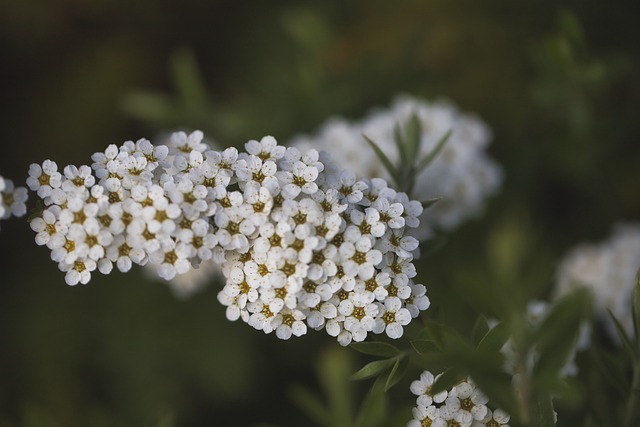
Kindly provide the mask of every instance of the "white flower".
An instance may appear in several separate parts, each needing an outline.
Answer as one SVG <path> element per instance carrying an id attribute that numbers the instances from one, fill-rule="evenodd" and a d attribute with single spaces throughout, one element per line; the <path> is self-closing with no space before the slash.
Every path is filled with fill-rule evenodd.
<path id="1" fill-rule="evenodd" d="M 434 425 L 433 422 L 440 418 L 439 415 L 439 409 L 435 406 L 431 405 L 427 406 L 418 405 L 417 407 L 413 408 L 412 412 L 414 418 L 407 425 L 407 427 L 419 427 L 430 426 Z"/>
<path id="2" fill-rule="evenodd" d="M 260 141 L 252 140 L 248 141 L 245 145 L 245 149 L 249 154 L 254 155 L 265 161 L 270 160 L 275 161 L 281 159 L 285 153 L 285 147 L 278 145 L 276 140 L 271 136 L 265 136 Z"/>
<path id="3" fill-rule="evenodd" d="M 388 336 L 393 339 L 400 338 L 403 334 L 403 326 L 407 325 L 411 320 L 411 315 L 407 309 L 402 307 L 402 303 L 400 299 L 396 297 L 390 297 L 385 300 L 384 305 L 378 303 L 380 311 L 373 330 L 374 333 L 382 333 L 384 330 Z"/>
<path id="4" fill-rule="evenodd" d="M 61 271 L 66 272 L 65 280 L 68 285 L 73 286 L 79 283 L 86 284 L 91 280 L 91 272 L 96 269 L 96 262 L 90 259 L 78 259 L 71 263 L 62 262 L 58 264 Z"/>
<path id="5" fill-rule="evenodd" d="M 3 188 L 0 192 L 0 218 L 5 219 L 11 216 L 22 217 L 26 212 L 26 202 L 28 198 L 28 194 L 26 188 L 22 187 L 15 187 L 13 181 L 9 179 L 3 179 Z"/>
<path id="6" fill-rule="evenodd" d="M 469 425 L 474 420 L 478 421 L 484 419 L 487 413 L 487 405 L 488 399 L 475 385 L 468 381 L 464 381 L 453 388 L 450 392 L 446 400 L 446 405 L 451 411 L 456 412 L 463 422 Z"/>
<path id="7" fill-rule="evenodd" d="M 46 245 L 50 249 L 60 248 L 65 243 L 65 239 L 68 229 L 67 227 L 59 223 L 55 215 L 51 209 L 45 209 L 42 213 L 40 217 L 36 217 L 30 221 L 30 225 L 33 231 L 37 232 L 35 239 L 37 245 Z"/>
<path id="8" fill-rule="evenodd" d="M 171 154 L 188 153 L 195 150 L 195 151 L 204 152 L 210 149 L 206 143 L 202 143 L 204 135 L 201 131 L 194 131 L 188 135 L 183 131 L 172 133 L 167 144 Z"/>
<path id="9" fill-rule="evenodd" d="M 36 191 L 39 197 L 44 199 L 46 197 L 50 195 L 52 190 L 61 186 L 62 181 L 62 177 L 57 168 L 57 164 L 50 160 L 45 160 L 42 165 L 36 164 L 31 164 L 29 170 L 29 176 L 26 182 L 28 186 L 32 191 Z"/>
<path id="10" fill-rule="evenodd" d="M 557 297 L 564 295 L 579 287 L 585 287 L 593 292 L 596 312 L 604 322 L 608 332 L 614 340 L 618 340 L 618 334 L 608 312 L 610 310 L 623 326 L 628 334 L 633 335 L 633 322 L 630 301 L 635 280 L 635 276 L 640 268 L 640 224 L 621 224 L 616 226 L 609 239 L 598 245 L 581 245 L 569 252 L 561 262 L 558 269 L 555 293 Z"/>
<path id="11" fill-rule="evenodd" d="M 72 165 L 67 165 L 63 170 L 65 179 L 61 185 L 62 189 L 67 192 L 80 191 L 92 187 L 95 182 L 95 178 L 92 174 L 92 170 L 89 166 L 83 165 L 78 168 Z"/>
<path id="12" fill-rule="evenodd" d="M 411 392 L 417 396 L 418 396 L 417 401 L 418 406 L 428 407 L 435 403 L 439 404 L 445 401 L 448 395 L 446 390 L 440 392 L 433 395 L 431 389 L 434 383 L 441 374 L 435 376 L 429 371 L 423 371 L 419 379 L 412 382 L 410 386 Z"/>
<path id="13" fill-rule="evenodd" d="M 420 312 L 428 309 L 430 305 L 430 301 L 426 294 L 426 287 L 421 284 L 415 284 L 410 280 L 409 285 L 411 290 L 411 294 L 405 301 L 405 307 L 411 314 L 412 318 L 415 318 L 419 316 Z"/>
<path id="14" fill-rule="evenodd" d="M 272 326 L 276 331 L 276 336 L 281 339 L 288 340 L 293 335 L 298 337 L 307 333 L 307 326 L 303 321 L 305 318 L 304 314 L 299 310 L 284 309 L 280 312 L 271 320 Z"/>
<path id="15" fill-rule="evenodd" d="M 184 274 L 192 267 L 188 261 L 189 249 L 184 243 L 177 243 L 170 239 L 166 239 L 161 242 L 161 248 L 149 255 L 150 261 L 158 266 L 158 274 L 162 279 L 171 280 L 178 274 Z"/>
<path id="16" fill-rule="evenodd" d="M 368 280 L 373 276 L 375 271 L 374 266 L 378 265 L 382 260 L 382 255 L 380 251 L 372 248 L 372 238 L 363 236 L 354 243 L 346 241 L 339 247 L 339 252 L 343 259 L 343 267 L 346 274 L 353 277 L 357 276 L 364 280 Z"/>
<path id="17" fill-rule="evenodd" d="M 480 421 L 474 421 L 472 427 L 509 427 L 509 423 L 510 417 L 507 413 L 500 409 L 497 409 L 493 411 L 489 408 L 485 417 Z"/>

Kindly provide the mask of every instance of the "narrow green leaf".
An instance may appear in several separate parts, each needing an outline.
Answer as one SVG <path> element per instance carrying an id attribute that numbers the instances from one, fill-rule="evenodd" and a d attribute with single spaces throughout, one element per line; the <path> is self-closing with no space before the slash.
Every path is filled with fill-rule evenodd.
<path id="1" fill-rule="evenodd" d="M 401 351 L 394 346 L 388 343 L 376 341 L 370 342 L 355 342 L 351 343 L 349 347 L 361 353 L 369 355 L 388 358 L 398 355 Z"/>
<path id="2" fill-rule="evenodd" d="M 608 311 L 609 315 L 612 320 L 613 321 L 619 337 L 622 343 L 624 348 L 628 354 L 628 355 L 632 361 L 635 360 L 636 352 L 634 347 L 627 333 L 622 325 L 614 314 L 609 310 Z"/>
<path id="3" fill-rule="evenodd" d="M 443 136 L 436 145 L 433 150 L 426 155 L 416 166 L 415 170 L 417 174 L 426 168 L 436 157 L 440 152 L 452 134 L 452 130 L 448 130 Z"/>
<path id="4" fill-rule="evenodd" d="M 408 153 L 406 149 L 405 137 L 403 133 L 402 134 L 402 129 L 399 123 L 394 126 L 394 142 L 396 146 L 402 164 L 406 165 L 409 164 L 409 158 Z"/>
<path id="5" fill-rule="evenodd" d="M 536 375 L 555 374 L 565 365 L 577 341 L 581 325 L 590 309 L 590 298 L 588 292 L 583 289 L 579 289 L 558 300 L 551 306 L 547 315 L 534 331 L 533 340 L 537 347 L 539 354 L 539 358 L 536 367 Z"/>
<path id="6" fill-rule="evenodd" d="M 430 255 L 435 253 L 445 246 L 448 241 L 446 237 L 441 235 L 426 241 L 420 243 L 421 252 L 423 257 L 426 258 Z"/>
<path id="7" fill-rule="evenodd" d="M 502 348 L 509 338 L 509 332 L 506 323 L 499 323 L 487 332 L 478 345 L 478 350 L 482 351 L 493 352 L 497 353 Z"/>
<path id="8" fill-rule="evenodd" d="M 307 388 L 299 386 L 295 386 L 290 389 L 289 395 L 290 399 L 305 413 L 307 417 L 315 423 L 322 426 L 331 426 L 331 420 L 329 416 L 329 412 L 321 400 L 314 394 L 310 392 Z"/>
<path id="9" fill-rule="evenodd" d="M 351 360 L 352 353 L 345 349 L 341 348 L 332 348 L 323 354 L 317 369 L 318 375 L 325 395 L 327 399 L 327 407 L 329 419 L 328 426 L 335 427 L 350 427 L 353 422 L 352 416 L 354 411 L 353 401 L 349 378 L 350 373 L 353 371 Z"/>
<path id="10" fill-rule="evenodd" d="M 538 427 L 555 427 L 555 417 L 553 405 L 551 398 L 547 396 L 536 397 L 532 410 L 532 420 L 531 425 Z"/>
<path id="11" fill-rule="evenodd" d="M 451 337 L 455 337 L 459 336 L 458 332 L 446 325 L 435 322 L 431 320 L 426 320 L 424 328 L 420 335 L 421 338 L 433 341 L 439 349 L 443 349 L 445 341 Z"/>
<path id="12" fill-rule="evenodd" d="M 407 155 L 408 160 L 412 163 L 414 163 L 418 156 L 420 147 L 422 130 L 419 118 L 414 111 L 406 124 L 405 129 L 405 135 L 404 144 Z"/>
<path id="13" fill-rule="evenodd" d="M 194 54 L 189 50 L 179 50 L 172 58 L 172 69 L 177 91 L 181 99 L 180 100 L 187 109 L 194 110 L 207 107 L 208 103 L 207 98 L 207 92 L 198 68 Z"/>
<path id="14" fill-rule="evenodd" d="M 488 322 L 484 315 L 479 315 L 474 325 L 472 332 L 472 337 L 473 343 L 477 346 L 482 340 L 485 336 L 490 330 Z"/>
<path id="15" fill-rule="evenodd" d="M 408 366 L 408 360 L 405 358 L 398 358 L 396 362 L 390 372 L 385 383 L 384 391 L 386 392 L 399 382 L 403 378 L 406 373 Z"/>
<path id="16" fill-rule="evenodd" d="M 432 352 L 440 351 L 437 346 L 432 340 L 424 339 L 417 339 L 410 342 L 410 343 L 413 348 L 418 354 L 422 355 L 426 355 Z"/>
<path id="17" fill-rule="evenodd" d="M 592 346 L 590 349 L 590 355 L 596 367 L 601 373 L 603 377 L 617 392 L 620 398 L 626 397 L 630 386 L 630 381 L 627 374 L 627 369 L 616 355 L 612 354 L 607 350 L 600 348 L 597 346 Z"/>
<path id="18" fill-rule="evenodd" d="M 383 164 L 389 173 L 394 179 L 398 185 L 397 179 L 398 175 L 396 167 L 392 163 L 383 151 L 380 149 L 378 145 L 365 135 L 362 135 L 369 144 Z"/>
<path id="19" fill-rule="evenodd" d="M 640 269 L 636 276 L 632 297 L 633 303 L 632 309 L 634 324 L 634 329 L 636 348 L 637 351 L 640 352 Z"/>
<path id="20" fill-rule="evenodd" d="M 386 397 L 382 387 L 377 387 L 373 386 L 366 396 L 359 410 L 354 427 L 377 427 L 385 425 L 388 409 L 388 405 Z"/>
<path id="21" fill-rule="evenodd" d="M 450 368 L 445 371 L 439 376 L 435 380 L 431 388 L 431 395 L 434 395 L 442 391 L 449 390 L 464 380 L 467 375 L 463 370 L 456 368 Z"/>
<path id="22" fill-rule="evenodd" d="M 443 199 L 441 198 L 434 198 L 432 199 L 428 199 L 421 202 L 423 209 L 426 209 L 432 206 L 441 200 Z"/>
<path id="23" fill-rule="evenodd" d="M 397 358 L 389 358 L 391 359 L 386 359 L 374 361 L 367 364 L 362 368 L 351 376 L 351 380 L 362 380 L 371 378 L 383 372 L 391 367 L 395 362 Z"/>

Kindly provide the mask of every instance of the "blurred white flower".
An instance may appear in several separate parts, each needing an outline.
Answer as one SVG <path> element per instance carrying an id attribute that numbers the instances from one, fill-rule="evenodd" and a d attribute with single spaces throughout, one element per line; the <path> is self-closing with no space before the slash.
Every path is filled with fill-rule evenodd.
<path id="1" fill-rule="evenodd" d="M 618 341 L 618 335 L 614 324 L 609 315 L 609 310 L 620 322 L 629 335 L 633 336 L 633 323 L 631 307 L 631 299 L 636 276 L 640 267 L 640 224 L 621 224 L 616 226 L 610 238 L 600 244 L 583 244 L 570 251 L 561 262 L 558 269 L 555 292 L 556 297 L 564 295 L 578 287 L 585 287 L 593 293 L 596 313 L 604 323 L 609 333 L 614 340 Z"/>
<path id="2" fill-rule="evenodd" d="M 430 228 L 453 229 L 469 218 L 476 216 L 483 211 L 486 198 L 497 191 L 502 181 L 502 171 L 498 164 L 487 155 L 486 149 L 491 139 L 491 131 L 478 117 L 462 113 L 451 103 L 446 101 L 429 102 L 408 96 L 399 96 L 388 109 L 375 110 L 359 121 L 351 122 L 338 118 L 329 119 L 314 136 L 298 136 L 289 143 L 299 147 L 312 147 L 329 151 L 342 167 L 347 167 L 358 175 L 367 178 L 381 177 L 387 179 L 391 178 L 381 162 L 365 140 L 364 135 L 376 143 L 395 165 L 399 158 L 393 132 L 398 124 L 403 125 L 415 114 L 421 126 L 419 158 L 424 157 L 434 149 L 441 138 L 448 132 L 452 132 L 443 149 L 431 164 L 417 176 L 412 196 L 419 200 L 442 199 L 424 213 L 420 237 L 426 237 Z"/>

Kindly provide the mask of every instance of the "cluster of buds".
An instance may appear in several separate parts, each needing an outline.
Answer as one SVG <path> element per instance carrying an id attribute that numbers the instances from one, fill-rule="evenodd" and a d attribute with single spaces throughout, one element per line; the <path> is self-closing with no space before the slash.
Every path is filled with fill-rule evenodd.
<path id="1" fill-rule="evenodd" d="M 173 134 L 167 145 L 154 145 L 147 140 L 129 141 L 93 155 L 92 166 L 66 166 L 60 174 L 54 161 L 31 165 L 27 184 L 44 201 L 44 211 L 30 222 L 38 244 L 47 246 L 69 285 L 86 284 L 95 270 L 108 275 L 115 267 L 122 272 L 130 270 L 133 264 L 153 266 L 160 277 L 169 280 L 209 261 L 219 265 L 227 283 L 217 296 L 230 320 L 242 319 L 253 327 L 284 339 L 305 334 L 308 328 L 325 330 L 342 344 L 364 340 L 369 332 L 386 334 L 394 339 L 400 337 L 406 324 L 429 306 L 425 287 L 412 281 L 416 274 L 413 259 L 419 243 L 411 234 L 419 225 L 422 204 L 389 187 L 384 179 L 359 180 L 353 172 L 339 169 L 327 153 L 280 146 L 272 136 L 247 142 L 243 153 L 232 147 L 217 152 L 204 143 L 201 131 Z"/>

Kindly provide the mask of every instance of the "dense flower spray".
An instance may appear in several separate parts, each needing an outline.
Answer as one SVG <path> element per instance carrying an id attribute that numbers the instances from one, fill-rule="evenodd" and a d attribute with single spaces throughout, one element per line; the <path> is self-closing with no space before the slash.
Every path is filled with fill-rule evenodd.
<path id="1" fill-rule="evenodd" d="M 343 345 L 364 340 L 369 332 L 386 334 L 393 339 L 403 335 L 403 327 L 430 305 L 425 286 L 413 282 L 416 272 L 412 261 L 419 242 L 412 234 L 419 225 L 422 204 L 389 187 L 384 179 L 359 179 L 353 171 L 339 169 L 327 152 L 279 146 L 273 136 L 247 142 L 244 152 L 233 148 L 215 152 L 203 140 L 202 132 L 172 134 L 168 145 L 154 145 L 146 139 L 125 142 L 121 147 L 110 145 L 104 152 L 94 153 L 92 166 L 66 166 L 61 174 L 53 160 L 30 166 L 28 185 L 43 201 L 45 208 L 31 223 L 38 244 L 47 246 L 69 285 L 88 283 L 94 270 L 108 275 L 114 267 L 125 273 L 135 264 L 152 266 L 160 277 L 169 280 L 212 262 L 220 265 L 226 283 L 218 296 L 230 320 L 242 319 L 253 327 L 284 339 L 305 334 L 308 328 L 325 330 Z"/>

